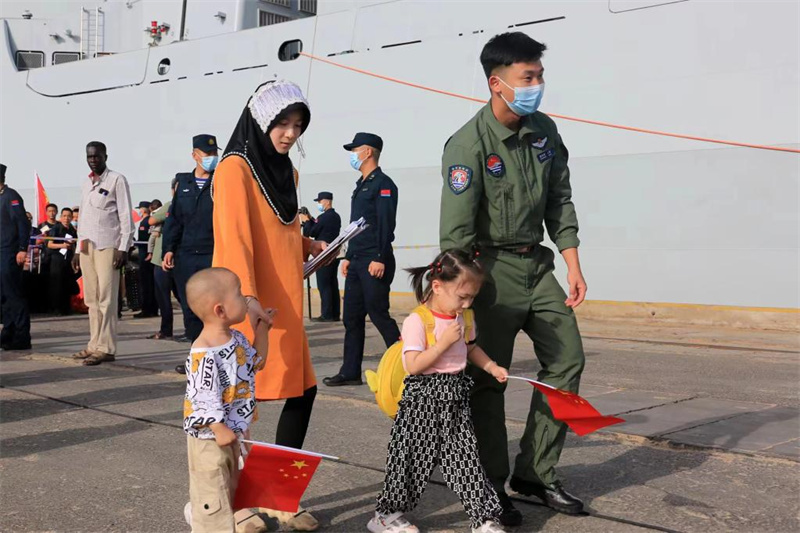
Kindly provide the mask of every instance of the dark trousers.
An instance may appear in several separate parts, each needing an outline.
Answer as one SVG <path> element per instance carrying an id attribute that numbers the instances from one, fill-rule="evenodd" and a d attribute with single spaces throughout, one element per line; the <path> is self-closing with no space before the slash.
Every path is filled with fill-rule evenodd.
<path id="1" fill-rule="evenodd" d="M 320 293 L 321 305 L 321 318 L 340 320 L 340 299 L 338 279 L 338 261 L 330 265 L 319 269 L 316 274 L 317 285 Z"/>
<path id="2" fill-rule="evenodd" d="M 183 313 L 183 318 L 185 330 L 185 334 L 192 342 L 198 338 L 202 330 L 203 326 L 202 322 L 191 310 L 188 305 L 185 292 L 186 284 L 193 274 L 203 269 L 211 267 L 212 261 L 212 254 L 200 254 L 182 253 L 179 251 L 175 257 L 175 263 L 174 274 Z"/>
<path id="3" fill-rule="evenodd" d="M 343 362 L 340 372 L 346 379 L 360 379 L 365 340 L 365 321 L 367 313 L 382 336 L 387 348 L 400 339 L 400 332 L 396 322 L 391 317 L 389 313 L 390 304 L 389 299 L 390 286 L 394 276 L 396 268 L 394 256 L 385 259 L 385 270 L 383 278 L 379 279 L 371 276 L 368 271 L 370 260 L 361 258 L 353 258 L 350 263 L 345 282 L 343 321 L 345 328 L 344 351 Z"/>
<path id="4" fill-rule="evenodd" d="M 65 257 L 58 253 L 50 255 L 49 272 L 49 279 L 48 292 L 50 300 L 50 310 L 62 314 L 69 314 L 71 310 L 70 307 L 70 298 L 73 292 L 71 286 L 75 283 L 73 273 L 70 264 Z"/>
<path id="5" fill-rule="evenodd" d="M 173 283 L 173 275 L 172 271 L 164 271 L 160 266 L 154 265 L 155 296 L 161 316 L 161 323 L 159 332 L 163 335 L 169 337 L 173 336 L 173 312 L 171 300 L 171 294 Z"/>
<path id="6" fill-rule="evenodd" d="M 295 448 L 302 448 L 309 424 L 317 389 L 316 385 L 312 387 L 304 391 L 303 396 L 286 399 L 285 403 L 278 422 L 275 439 L 275 443 L 279 445 Z"/>
<path id="7" fill-rule="evenodd" d="M 14 346 L 26 345 L 30 344 L 30 316 L 27 302 L 23 296 L 22 289 L 22 269 L 16 262 L 16 252 L 12 250 L 0 250 L 0 305 L 3 328 L 0 334 L 0 342 Z"/>
<path id="8" fill-rule="evenodd" d="M 155 293 L 154 270 L 154 265 L 148 261 L 144 261 L 142 257 L 138 273 L 140 293 L 141 311 L 147 315 L 157 315 L 159 308 L 157 302 Z"/>

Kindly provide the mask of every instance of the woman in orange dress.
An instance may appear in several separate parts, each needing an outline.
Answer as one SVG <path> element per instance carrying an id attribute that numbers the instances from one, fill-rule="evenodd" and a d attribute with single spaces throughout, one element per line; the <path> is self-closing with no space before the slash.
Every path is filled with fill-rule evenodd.
<path id="1" fill-rule="evenodd" d="M 303 262 L 310 256 L 320 254 L 326 244 L 302 237 L 298 219 L 297 178 L 288 153 L 310 122 L 310 108 L 299 87 L 293 83 L 281 80 L 262 84 L 250 99 L 238 122 L 215 173 L 212 183 L 214 236 L 213 267 L 227 267 L 240 277 L 243 294 L 249 295 L 248 314 L 254 318 L 265 315 L 264 308 L 277 310 L 269 337 L 269 349 L 266 366 L 256 376 L 256 398 L 261 401 L 287 399 L 277 426 L 276 443 L 301 449 L 307 431 L 317 387 L 302 316 L 303 292 Z M 253 335 L 249 319 L 236 326 L 252 343 Z"/>

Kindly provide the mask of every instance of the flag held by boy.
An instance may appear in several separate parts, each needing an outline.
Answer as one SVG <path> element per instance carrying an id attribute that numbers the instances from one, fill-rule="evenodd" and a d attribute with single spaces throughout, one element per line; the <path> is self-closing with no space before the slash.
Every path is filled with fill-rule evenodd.
<path id="1" fill-rule="evenodd" d="M 322 455 L 286 447 L 254 443 L 245 461 L 244 468 L 241 472 L 233 506 L 234 509 L 253 508 L 265 508 L 294 513 L 298 510 L 300 501 L 314 474 L 323 456 Z"/>

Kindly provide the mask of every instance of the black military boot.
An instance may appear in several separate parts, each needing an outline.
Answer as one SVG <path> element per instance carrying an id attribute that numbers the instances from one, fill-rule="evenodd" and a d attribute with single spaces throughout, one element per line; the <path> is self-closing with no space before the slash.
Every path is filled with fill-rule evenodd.
<path id="1" fill-rule="evenodd" d="M 543 485 L 524 480 L 516 476 L 512 476 L 509 483 L 511 489 L 520 494 L 527 496 L 535 496 L 541 500 L 547 506 L 556 511 L 566 514 L 573 515 L 577 515 L 583 513 L 583 503 L 581 500 L 567 492 L 562 486 L 560 481 L 555 481 L 552 485 L 548 486 Z"/>

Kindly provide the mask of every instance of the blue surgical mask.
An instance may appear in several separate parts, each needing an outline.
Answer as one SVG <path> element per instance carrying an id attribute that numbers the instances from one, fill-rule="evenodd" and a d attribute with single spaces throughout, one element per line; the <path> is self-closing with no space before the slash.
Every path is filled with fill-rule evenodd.
<path id="1" fill-rule="evenodd" d="M 213 172 L 217 166 L 218 160 L 217 154 L 212 156 L 206 156 L 202 158 L 201 164 L 204 170 L 208 172 Z"/>
<path id="2" fill-rule="evenodd" d="M 323 213 L 325 210 L 324 206 L 321 204 L 317 204 L 317 208 L 320 213 Z"/>
<path id="3" fill-rule="evenodd" d="M 350 161 L 351 167 L 355 170 L 359 171 L 363 163 L 363 161 L 359 159 L 359 154 L 356 152 L 351 152 Z"/>
<path id="4" fill-rule="evenodd" d="M 544 88 L 544 83 L 535 86 L 517 87 L 512 87 L 503 80 L 498 77 L 503 84 L 514 90 L 514 100 L 510 102 L 500 95 L 506 103 L 511 111 L 520 116 L 526 116 L 532 114 L 538 110 L 543 96 Z"/>
<path id="5" fill-rule="evenodd" d="M 71 223 L 72 226 L 76 228 L 78 227 L 78 221 L 74 220 L 72 220 Z"/>

